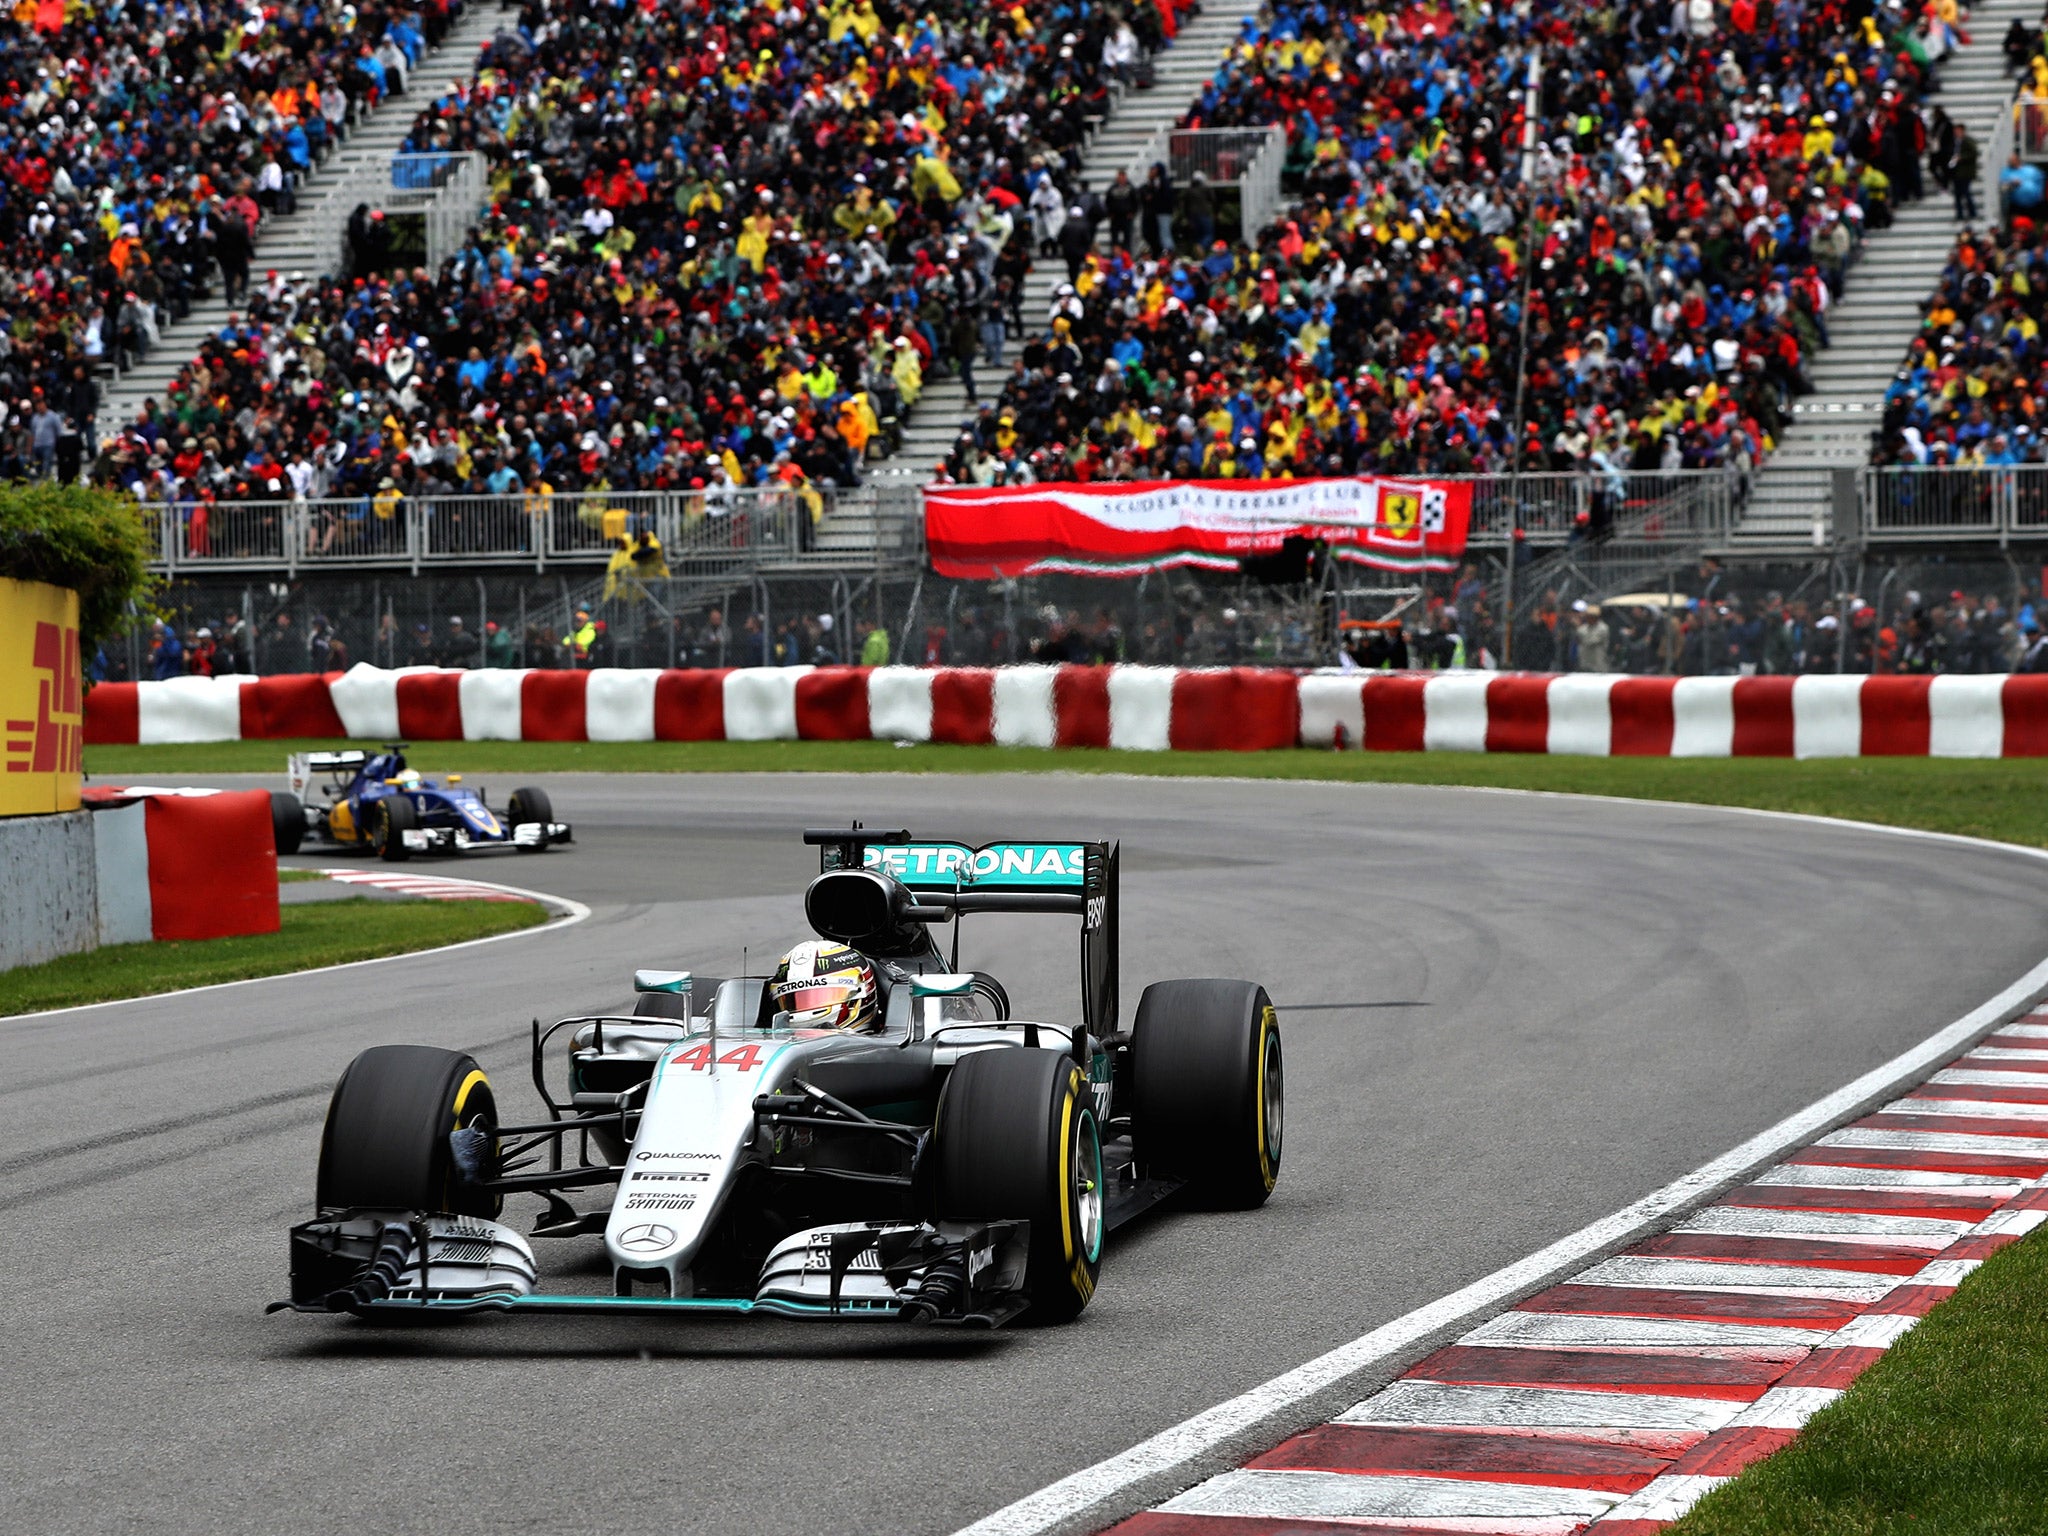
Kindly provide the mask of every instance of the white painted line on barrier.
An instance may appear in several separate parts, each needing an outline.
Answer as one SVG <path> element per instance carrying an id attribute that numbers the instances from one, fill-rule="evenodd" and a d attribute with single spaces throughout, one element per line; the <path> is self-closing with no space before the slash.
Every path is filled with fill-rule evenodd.
<path id="1" fill-rule="evenodd" d="M 1917 1286 L 1958 1286 L 1981 1265 L 1982 1259 L 1944 1259 L 1934 1261 L 1922 1267 L 1905 1283 Z"/>
<path id="2" fill-rule="evenodd" d="M 1225 1474 L 1161 1506 L 1164 1513 L 1298 1520 L 1450 1520 L 1570 1518 L 1575 1524 L 1601 1516 L 1621 1500 L 1622 1495 L 1569 1487 L 1392 1475 L 1367 1476 L 1312 1470 L 1245 1470 Z"/>
<path id="3" fill-rule="evenodd" d="M 1919 1169 L 1865 1168 L 1838 1165 L 1787 1164 L 1759 1175 L 1753 1182 L 1762 1187 L 1832 1188 L 1850 1191 L 1898 1189 L 1950 1189 L 2008 1198 L 2018 1193 L 2024 1184 L 2008 1176 L 1976 1173 L 1956 1173 Z"/>
<path id="4" fill-rule="evenodd" d="M 1669 1522 L 1679 1519 L 1709 1492 L 1732 1479 L 1727 1477 L 1690 1474 L 1662 1475 L 1611 1508 L 1606 1518 L 1615 1521 L 1634 1519 Z"/>
<path id="5" fill-rule="evenodd" d="M 1659 1289 L 1708 1290 L 1749 1294 L 1875 1302 L 1902 1281 L 1897 1277 L 1848 1268 L 1622 1255 L 1601 1262 L 1572 1276 L 1570 1284 Z"/>
<path id="6" fill-rule="evenodd" d="M 1843 1395 L 1842 1389 L 1817 1387 L 1780 1387 L 1771 1388 L 1732 1419 L 1731 1426 L 1798 1430 L 1816 1413 L 1829 1406 Z"/>
<path id="7" fill-rule="evenodd" d="M 2048 1122 L 2048 1103 L 2007 1102 L 1992 1100 L 1955 1100 L 1912 1097 L 1897 1101 L 1888 1112 L 1903 1114 L 1969 1118 Z"/>
<path id="8" fill-rule="evenodd" d="M 2048 1158 L 2048 1138 L 2042 1138 L 1902 1130 L 1849 1128 L 1820 1138 L 1816 1145 L 1830 1148 L 1903 1150 L 1981 1155 L 1988 1154 L 2009 1156 L 2015 1159 Z"/>
<path id="9" fill-rule="evenodd" d="M 1942 1248 L 1972 1226 L 1971 1222 L 1931 1217 L 1774 1209 L 1721 1205 L 1708 1207 L 1673 1230 L 1683 1233 L 1751 1237 L 1784 1237 Z"/>
<path id="10" fill-rule="evenodd" d="M 1576 1428 L 1685 1430 L 1706 1433 L 1721 1427 L 1748 1404 L 1737 1400 L 1631 1392 L 1598 1391 L 1563 1388 L 1451 1384 L 1404 1377 L 1331 1421 L 1349 1425 L 1420 1425 L 1467 1428 L 1552 1429 Z"/>
<path id="11" fill-rule="evenodd" d="M 1847 1322 L 1830 1337 L 1828 1346 L 1838 1348 L 1865 1348 L 1888 1349 L 1915 1326 L 1921 1320 L 1917 1314 L 1865 1313 Z"/>
<path id="12" fill-rule="evenodd" d="M 1929 1080 L 1930 1084 L 1941 1086 L 1950 1085 L 2033 1089 L 2042 1093 L 2048 1100 L 2048 1074 L 2019 1071 L 1975 1070 L 1966 1068 L 1951 1068 L 1934 1074 Z"/>
<path id="13" fill-rule="evenodd" d="M 1552 1313 L 1512 1310 L 1482 1324 L 1457 1340 L 1460 1346 L 1574 1348 L 1792 1350 L 1803 1353 L 1834 1337 L 1832 1331 L 1761 1323 L 1702 1321 L 1670 1318 Z"/>

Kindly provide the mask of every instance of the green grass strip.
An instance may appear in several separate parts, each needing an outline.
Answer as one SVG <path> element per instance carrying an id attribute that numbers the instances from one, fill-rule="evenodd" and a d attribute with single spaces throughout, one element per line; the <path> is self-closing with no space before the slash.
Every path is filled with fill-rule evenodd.
<path id="1" fill-rule="evenodd" d="M 1812 1419 L 1791 1445 L 1711 1494 L 1670 1530 L 1673 1536 L 2014 1536 L 2048 1529 L 2048 1241 L 2037 1235 L 1999 1251 L 1864 1374 L 1841 1400 Z"/>
<path id="2" fill-rule="evenodd" d="M 1307 749 L 1252 753 L 1147 752 L 779 741 L 769 742 L 639 743 L 446 742 L 417 744 L 408 759 L 424 771 L 490 775 L 493 803 L 501 803 L 516 781 L 573 771 L 648 773 L 731 772 L 1065 772 L 1482 786 L 1752 807 L 1865 820 L 2048 847 L 2048 759 L 1837 758 L 1816 760 L 1551 757 L 1539 755 L 1339 753 Z M 94 777 L 119 782 L 124 776 L 172 779 L 182 773 L 252 772 L 282 775 L 289 752 L 338 747 L 336 742 L 250 741 L 172 746 L 97 746 L 86 750 L 86 769 Z M 557 795 L 556 813 L 575 823 L 574 798 Z"/>
<path id="3" fill-rule="evenodd" d="M 545 908 L 529 901 L 394 901 L 357 897 L 337 901 L 284 906 L 279 933 L 192 941 L 166 941 L 110 946 L 0 973 L 0 1016 L 107 1001 L 404 953 L 535 926 L 547 920 Z"/>

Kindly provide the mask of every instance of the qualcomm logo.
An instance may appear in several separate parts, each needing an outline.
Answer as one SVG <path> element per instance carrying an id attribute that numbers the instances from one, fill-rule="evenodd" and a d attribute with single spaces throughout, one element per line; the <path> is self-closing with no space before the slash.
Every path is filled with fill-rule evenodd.
<path id="1" fill-rule="evenodd" d="M 671 1228 L 663 1224 L 647 1223 L 627 1228 L 620 1235 L 616 1242 L 620 1248 L 638 1252 L 651 1252 L 667 1249 L 676 1242 L 676 1232 Z"/>

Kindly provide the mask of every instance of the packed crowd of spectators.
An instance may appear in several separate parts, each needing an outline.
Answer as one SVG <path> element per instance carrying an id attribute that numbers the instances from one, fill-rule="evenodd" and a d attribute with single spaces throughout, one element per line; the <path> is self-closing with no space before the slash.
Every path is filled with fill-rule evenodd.
<path id="1" fill-rule="evenodd" d="M 1561 603 L 1549 592 L 1518 625 L 1512 663 L 1517 669 L 1691 675 L 1791 675 L 1845 672 L 1906 674 L 2048 672 L 2048 644 L 2032 603 L 2011 611 L 1995 593 L 1923 594 L 1909 590 L 1882 610 L 1864 598 L 1810 600 L 1773 591 L 1760 594 L 1720 593 L 1674 608 Z"/>
<path id="2" fill-rule="evenodd" d="M 1104 198 L 1110 249 L 1069 253 L 1070 273 L 990 408 L 971 424 L 944 469 L 956 481 L 1492 470 L 1504 467 L 1666 469 L 1756 462 L 1780 434 L 1861 236 L 1923 193 L 1920 100 L 1951 40 L 1952 5 L 1918 16 L 1901 1 L 1612 7 L 1570 0 L 1480 11 L 1276 1 L 1264 9 L 1186 118 L 1196 128 L 1284 122 L 1303 201 L 1247 243 L 1219 228 L 1216 191 L 1198 180 L 1113 186 Z M 1521 178 L 1522 83 L 1532 49 L 1543 62 L 1534 183 Z M 1527 280 L 1526 419 L 1512 421 Z"/>
<path id="3" fill-rule="evenodd" d="M 1027 268 L 1032 199 L 1044 183 L 1072 177 L 1087 126 L 1173 27 L 1184 0 L 1139 0 L 1127 7 L 1026 0 L 1001 10 L 961 0 L 743 0 L 720 6 L 531 0 L 485 51 L 475 78 L 419 111 L 405 147 L 487 156 L 491 203 L 461 250 L 437 271 L 385 267 L 370 209 L 350 228 L 354 270 L 330 278 L 263 283 L 99 472 L 155 498 L 191 501 L 333 496 L 398 498 L 463 491 L 499 495 L 776 484 L 847 485 L 880 453 L 965 324 L 974 336 Z"/>
<path id="4" fill-rule="evenodd" d="M 180 318 L 218 282 L 232 295 L 247 287 L 254 232 L 265 215 L 290 210 L 299 178 L 346 133 L 354 111 L 401 87 L 405 71 L 446 28 L 456 0 L 309 0 L 290 8 L 213 0 L 22 0 L 0 24 L 0 478 L 76 478 L 101 450 L 97 372 L 104 363 L 133 363 L 158 343 L 163 322 Z"/>

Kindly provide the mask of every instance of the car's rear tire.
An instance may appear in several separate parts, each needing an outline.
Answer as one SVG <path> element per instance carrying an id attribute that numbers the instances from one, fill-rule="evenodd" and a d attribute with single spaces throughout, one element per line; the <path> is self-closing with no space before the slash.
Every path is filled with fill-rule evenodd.
<path id="1" fill-rule="evenodd" d="M 301 848 L 306 828 L 306 814 L 301 802 L 290 793 L 272 791 L 270 797 L 274 839 L 276 852 L 281 855 L 295 854 Z"/>
<path id="2" fill-rule="evenodd" d="M 1249 1209 L 1263 1203 L 1275 1185 L 1282 1151 L 1284 1088 L 1280 1035 L 1275 1010 L 1262 986 L 1238 980 L 1192 979 L 1156 983 L 1144 989 L 1134 1019 L 1132 1053 L 1132 1123 L 1136 1155 L 1151 1174 L 1184 1179 L 1197 1200 L 1220 1209 Z"/>
<path id="3" fill-rule="evenodd" d="M 438 1212 L 496 1218 L 502 1206 L 502 1196 L 476 1188 L 459 1171 L 450 1135 L 459 1129 L 493 1129 L 499 1120 L 488 1079 L 469 1054 L 418 1045 L 390 1045 L 366 1049 L 351 1062 L 334 1089 L 322 1137 L 316 1185 L 316 1205 L 322 1210 L 352 1208 Z M 495 1139 L 491 1140 L 486 1159 L 495 1165 Z"/>
<path id="4" fill-rule="evenodd" d="M 683 1022 L 673 1010 L 677 994 L 665 993 L 637 993 L 634 1011 L 635 1017 L 650 1017 Z M 694 975 L 689 1007 L 691 1012 L 698 1016 L 708 1016 L 718 987 L 723 984 L 720 978 Z"/>
<path id="5" fill-rule="evenodd" d="M 1025 1219 L 1030 1222 L 1030 1250 L 1025 1282 L 1028 1322 L 1064 1322 L 1079 1315 L 1096 1288 L 1104 1233 L 1105 1197 L 1099 1133 L 1088 1082 L 1069 1054 L 1041 1049 L 1003 1047 L 969 1054 L 952 1069 L 937 1106 L 929 1154 L 936 1159 L 931 1191 L 936 1215 L 943 1220 Z"/>
<path id="6" fill-rule="evenodd" d="M 371 842 L 381 859 L 387 862 L 402 862 L 409 858 L 412 850 L 406 844 L 403 833 L 417 828 L 417 812 L 411 800 L 397 794 L 375 802 L 371 815 Z"/>

